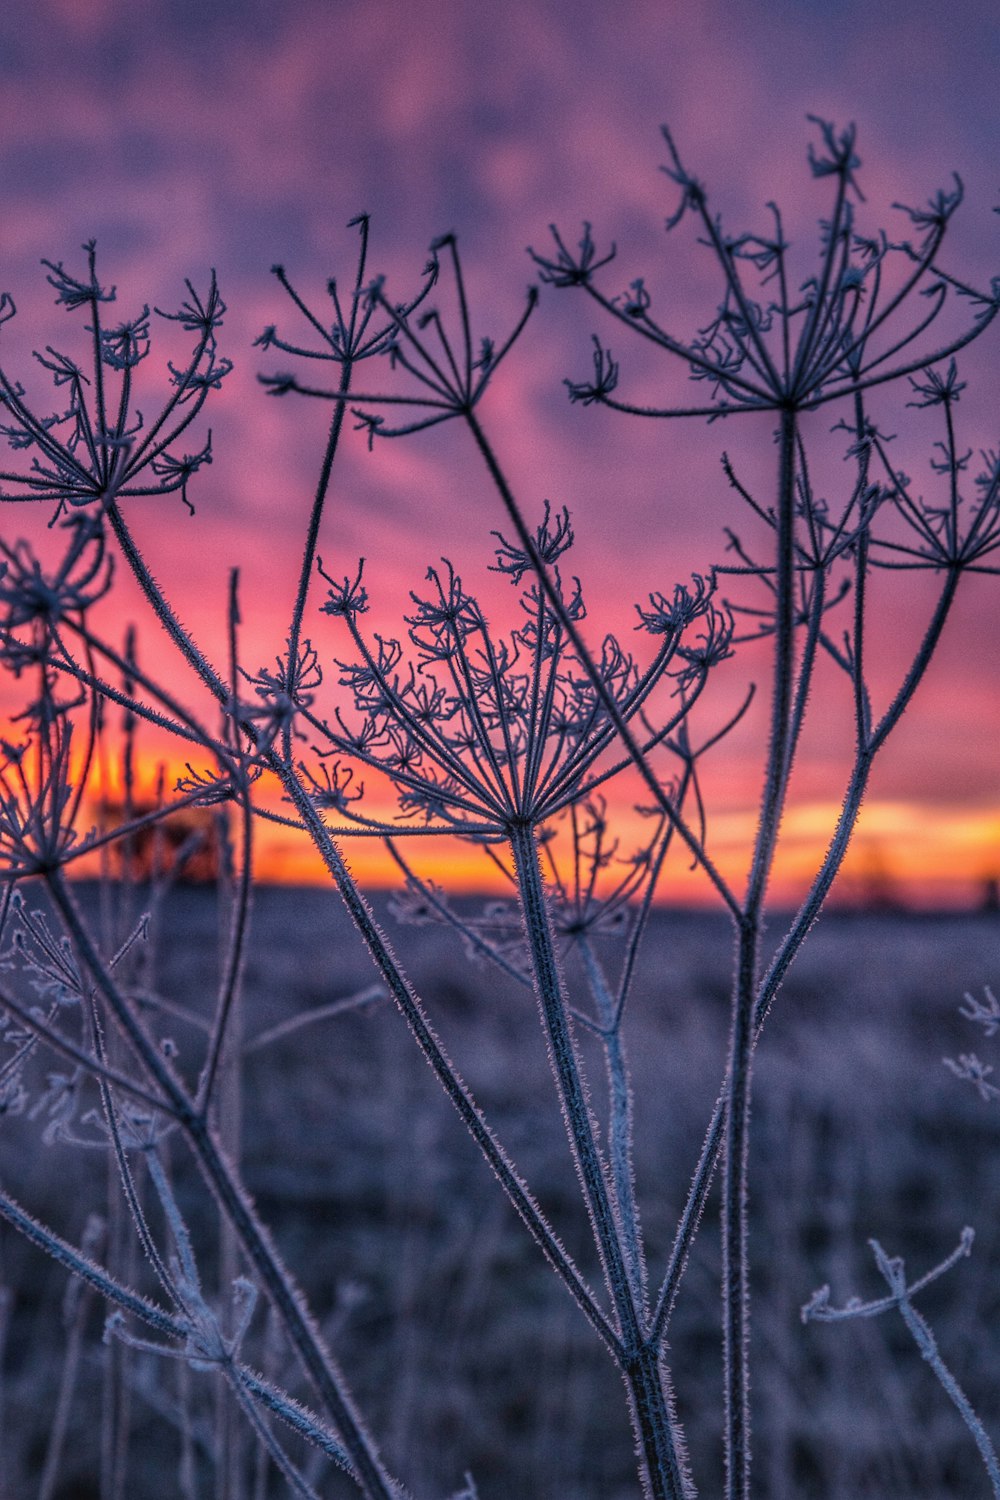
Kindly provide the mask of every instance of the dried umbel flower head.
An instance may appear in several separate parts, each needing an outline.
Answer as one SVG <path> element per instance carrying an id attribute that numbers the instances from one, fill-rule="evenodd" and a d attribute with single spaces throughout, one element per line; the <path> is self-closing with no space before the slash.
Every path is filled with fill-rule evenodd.
<path id="1" fill-rule="evenodd" d="M 49 719 L 37 725 L 29 739 L 17 744 L 0 741 L 4 762 L 0 767 L 0 877 L 11 880 L 52 872 L 67 862 L 79 838 L 76 822 L 80 805 L 80 788 L 74 789 L 70 779 L 72 736 L 72 725 L 67 714 L 54 710 Z"/>
<path id="2" fill-rule="evenodd" d="M 82 364 L 50 346 L 34 356 L 50 376 L 63 404 L 53 413 L 40 417 L 27 405 L 25 387 L 0 367 L 0 433 L 14 451 L 31 455 L 27 468 L 0 472 L 0 501 L 27 500 L 55 503 L 57 517 L 67 507 L 114 507 L 121 499 L 179 494 L 188 507 L 187 482 L 211 457 L 211 433 L 194 453 L 180 453 L 174 447 L 198 416 L 211 390 L 218 389 L 233 365 L 217 353 L 217 334 L 226 310 L 213 271 L 204 297 L 187 281 L 188 298 L 175 313 L 154 309 L 158 317 L 177 324 L 195 339 L 190 356 L 180 367 L 168 361 L 169 389 L 156 416 L 149 422 L 134 404 L 136 371 L 150 353 L 150 312 L 147 305 L 137 317 L 108 328 L 102 309 L 116 300 L 115 288 L 104 288 L 97 279 L 95 243 L 86 243 L 86 274 L 76 278 L 59 262 L 43 261 L 58 305 L 87 314 L 90 353 Z M 17 310 L 6 293 L 0 303 L 0 325 L 9 321 Z"/>
<path id="3" fill-rule="evenodd" d="M 634 279 L 623 294 L 609 296 L 598 285 L 598 273 L 615 259 L 615 247 L 599 255 L 588 223 L 576 248 L 552 225 L 553 249 L 531 253 L 543 282 L 558 288 L 581 288 L 618 321 L 685 365 L 690 379 L 710 386 L 710 401 L 702 406 L 661 408 L 634 404 L 618 398 L 619 364 L 595 337 L 592 379 L 565 382 L 571 400 L 645 416 L 703 415 L 711 419 L 747 411 L 802 411 L 906 376 L 947 358 L 977 337 L 1000 311 L 1000 279 L 995 278 L 987 291 L 978 290 L 941 269 L 938 259 L 951 219 L 964 197 L 960 178 L 920 208 L 895 205 L 909 220 L 914 234 L 903 242 L 859 231 L 854 203 L 860 199 L 855 127 L 840 130 L 812 115 L 820 140 L 808 150 L 811 175 L 831 182 L 834 202 L 822 226 L 816 272 L 797 285 L 793 279 L 780 210 L 771 202 L 771 232 L 732 234 L 711 210 L 707 189 L 684 165 L 669 130 L 662 131 L 669 158 L 663 172 L 681 190 L 677 208 L 665 221 L 669 232 L 690 215 L 720 272 L 721 294 L 714 316 L 691 337 L 678 337 L 656 316 L 654 298 L 643 278 Z M 955 298 L 972 312 L 964 325 L 929 347 L 924 335 Z"/>
<path id="4" fill-rule="evenodd" d="M 336 727 L 314 720 L 325 755 L 339 752 L 386 774 L 398 789 L 403 817 L 422 819 L 429 830 L 503 837 L 513 824 L 536 826 L 587 796 L 630 762 L 618 743 L 618 729 L 546 594 L 532 581 L 520 593 L 521 624 L 502 640 L 491 631 L 481 607 L 448 561 L 427 570 L 428 592 L 412 592 L 413 611 L 405 617 L 415 658 L 406 662 L 401 641 L 363 634 L 359 619 L 368 607 L 360 569 L 353 581 L 331 582 L 325 611 L 344 622 L 359 655 L 354 662 L 340 662 L 341 684 L 350 690 L 361 724 L 351 726 L 339 712 Z M 732 620 L 713 603 L 713 586 L 699 577 L 692 591 L 678 590 L 671 605 L 656 595 L 639 623 L 658 643 L 651 663 L 641 667 L 612 634 L 605 637 L 598 662 L 601 684 L 626 724 L 642 715 L 647 751 L 666 741 L 691 709 L 714 665 L 728 654 Z M 550 566 L 573 544 L 567 511 L 553 517 L 549 507 L 533 541 Z M 496 567 L 516 584 L 533 571 L 528 556 L 497 532 Z M 584 606 L 578 581 L 565 590 L 556 567 L 563 608 L 574 621 L 583 618 Z M 651 695 L 663 684 L 670 689 L 662 724 L 653 729 L 647 714 Z M 354 817 L 345 799 L 337 807 L 345 816 Z"/>
<path id="5" fill-rule="evenodd" d="M 333 283 L 329 284 L 337 315 L 331 330 L 298 297 L 277 267 L 279 277 L 327 347 L 318 351 L 285 343 L 269 328 L 257 343 L 314 359 L 334 360 L 344 368 L 372 354 L 387 356 L 393 367 L 412 379 L 404 394 L 362 393 L 317 388 L 291 373 L 260 377 L 271 395 L 300 394 L 341 403 L 350 402 L 358 427 L 366 431 L 370 447 L 375 439 L 399 437 L 425 430 L 456 417 L 471 417 L 495 373 L 521 334 L 537 302 L 537 288 L 530 289 L 520 318 L 500 346 L 488 335 L 474 341 L 464 275 L 455 235 L 449 233 L 433 241 L 422 290 L 407 303 L 390 303 L 382 275 L 362 286 L 367 226 L 367 219 L 351 318 L 346 320 Z M 439 308 L 424 306 L 431 289 L 439 284 L 442 260 L 450 270 L 458 327 L 449 329 Z M 403 418 L 390 424 L 384 416 L 367 409 L 371 406 L 389 406 Z"/>
<path id="6" fill-rule="evenodd" d="M 5 636 L 34 624 L 47 633 L 68 616 L 81 616 L 110 590 L 113 570 L 112 561 L 106 554 L 103 528 L 99 517 L 78 515 L 68 518 L 64 525 L 70 539 L 61 561 L 54 568 L 46 568 L 26 540 L 9 545 L 0 537 L 0 553 L 5 561 L 0 576 L 0 628 Z"/>

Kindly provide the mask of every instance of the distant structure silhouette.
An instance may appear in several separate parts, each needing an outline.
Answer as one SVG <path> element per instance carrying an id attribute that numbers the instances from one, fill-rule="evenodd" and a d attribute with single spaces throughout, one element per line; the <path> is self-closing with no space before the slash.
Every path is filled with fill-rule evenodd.
<path id="1" fill-rule="evenodd" d="M 168 876 L 177 884 L 204 885 L 217 883 L 224 864 L 225 829 L 224 814 L 216 810 L 187 807 L 122 837 L 111 845 L 111 873 L 114 878 L 134 880 L 143 883 Z M 101 824 L 107 829 L 157 811 L 157 803 L 142 801 L 134 803 L 126 820 L 123 804 L 109 800 L 102 803 L 100 809 Z"/>

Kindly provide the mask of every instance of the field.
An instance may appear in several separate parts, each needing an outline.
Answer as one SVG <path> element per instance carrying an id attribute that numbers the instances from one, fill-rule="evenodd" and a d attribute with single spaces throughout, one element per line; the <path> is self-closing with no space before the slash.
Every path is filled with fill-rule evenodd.
<path id="1" fill-rule="evenodd" d="M 615 1372 L 503 1197 L 387 999 L 374 1000 L 254 1046 L 271 1027 L 370 986 L 373 973 L 333 895 L 266 887 L 255 896 L 253 941 L 245 981 L 239 1132 L 248 1187 L 329 1335 L 390 1465 L 422 1500 L 454 1493 L 471 1472 L 481 1500 L 633 1500 L 637 1493 L 630 1432 Z M 820 920 L 769 1019 L 757 1058 L 751 1192 L 757 1493 L 771 1500 L 848 1500 L 987 1495 L 990 1489 L 969 1435 L 895 1314 L 841 1325 L 801 1325 L 799 1308 L 827 1281 L 835 1302 L 883 1293 L 867 1239 L 905 1257 L 911 1281 L 949 1254 L 967 1223 L 978 1233 L 972 1254 L 918 1299 L 949 1364 L 994 1435 L 1000 1355 L 997 1141 L 1000 1118 L 941 1058 L 992 1046 L 957 1011 L 964 995 L 996 980 L 1000 917 L 832 913 Z M 653 1280 L 659 1276 L 725 1063 L 732 942 L 723 918 L 669 910 L 656 914 L 627 1022 L 636 1104 L 636 1176 Z M 492 970 L 472 967 L 444 929 L 396 925 L 382 900 L 377 911 L 457 1065 L 571 1251 L 598 1280 L 531 994 Z M 78 1322 L 84 1336 L 55 1497 L 94 1497 L 110 1420 L 100 1412 L 109 1361 L 117 1360 L 118 1441 L 128 1443 L 132 1496 L 185 1494 L 177 1477 L 186 1444 L 192 1493 L 212 1495 L 213 1385 L 180 1363 L 101 1343 L 104 1311 L 93 1298 Z M 66 1357 L 65 1274 L 3 1226 L 0 1265 L 8 1316 L 3 1354 L 0 1496 L 36 1495 Z M 713 1195 L 670 1325 L 671 1362 L 700 1494 L 720 1493 L 719 1231 Z M 108 1212 L 108 1153 L 41 1137 L 48 1119 L 43 1103 L 0 1128 L 0 1173 L 8 1191 L 78 1244 L 91 1211 Z M 152 995 L 205 1013 L 215 981 L 218 915 L 212 895 L 185 888 L 171 893 L 148 938 Z M 190 1165 L 177 1145 L 172 1168 L 196 1238 L 212 1240 Z M 302 1460 L 323 1496 L 351 1492 L 340 1477 Z M 180 1018 L 171 1032 L 182 1060 L 196 1034 Z M 294 1383 L 286 1350 L 273 1347 L 273 1368 Z M 285 1493 L 261 1470 L 256 1495 Z M 141 1282 L 134 1243 L 122 1252 Z"/>

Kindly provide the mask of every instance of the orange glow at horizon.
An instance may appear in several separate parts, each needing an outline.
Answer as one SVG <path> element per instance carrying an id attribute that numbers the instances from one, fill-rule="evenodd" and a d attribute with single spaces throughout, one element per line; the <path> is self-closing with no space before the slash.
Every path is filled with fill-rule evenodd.
<path id="1" fill-rule="evenodd" d="M 958 805 L 877 796 L 864 803 L 852 841 L 831 896 L 833 903 L 968 907 L 982 905 L 988 882 L 1000 879 L 1000 804 Z M 821 862 L 841 809 L 838 801 L 816 800 L 792 801 L 785 812 L 771 887 L 771 899 L 780 904 L 800 900 Z M 505 894 L 511 889 L 500 870 L 477 846 L 448 835 L 414 837 L 400 823 L 399 850 L 418 874 L 453 896 Z M 306 832 L 258 818 L 254 828 L 254 870 L 260 883 L 321 886 L 331 879 Z M 709 818 L 707 848 L 718 870 L 738 895 L 742 891 L 755 829 L 756 807 L 752 804 L 715 811 Z M 332 829 L 350 871 L 362 889 L 400 889 L 404 876 L 381 838 Z M 678 844 L 666 863 L 657 898 L 659 904 L 710 906 L 719 903 L 715 893 Z M 609 811 L 610 831 L 624 860 L 648 840 L 651 825 L 628 804 Z M 158 776 L 169 790 L 187 770 L 185 762 L 139 761 L 136 800 L 147 808 L 153 803 Z M 101 789 L 85 806 L 84 824 L 94 820 L 99 797 L 113 805 L 122 796 L 118 757 L 110 757 Z M 389 822 L 394 819 L 395 803 L 383 793 L 366 800 L 367 815 Z M 258 800 L 268 812 L 288 814 L 276 786 Z M 94 873 L 93 861 L 83 861 L 79 873 Z"/>
<path id="2" fill-rule="evenodd" d="M 729 232 L 760 231 L 778 201 L 798 277 L 812 270 L 830 194 L 809 168 L 807 110 L 858 126 L 865 198 L 856 211 L 864 233 L 900 232 L 899 203 L 922 203 L 959 168 L 967 189 L 947 265 L 963 284 L 989 286 L 996 267 L 995 119 L 988 109 L 992 59 L 983 5 L 956 0 L 947 12 L 918 0 L 905 33 L 878 7 L 782 6 L 781 48 L 749 7 L 641 5 L 625 28 L 607 7 L 582 18 L 557 0 L 514 0 L 502 11 L 439 0 L 432 28 L 412 4 L 266 7 L 267 25 L 247 26 L 244 0 L 201 7 L 196 60 L 184 6 L 121 7 L 112 0 L 44 0 L 8 11 L 10 67 L 0 105 L 11 148 L 0 157 L 7 217 L 3 283 L 20 312 L 3 324 L 3 368 L 32 401 L 50 402 L 49 382 L 30 352 L 50 346 L 87 363 L 92 342 L 80 317 L 55 301 L 42 255 L 81 269 L 80 244 L 95 237 L 105 280 L 119 289 L 117 318 L 172 307 L 215 266 L 228 308 L 218 351 L 234 363 L 191 432 L 214 431 L 213 462 L 191 486 L 196 515 L 152 495 L 129 504 L 128 525 L 173 610 L 224 677 L 229 570 L 239 568 L 240 660 L 248 672 L 272 665 L 284 642 L 330 417 L 325 402 L 272 401 L 257 382 L 284 362 L 259 344 L 262 328 L 298 343 L 309 329 L 268 267 L 279 261 L 308 305 L 325 310 L 328 277 L 354 284 L 360 208 L 372 213 L 368 276 L 385 273 L 393 297 L 415 293 L 430 239 L 451 228 L 459 235 L 477 335 L 499 336 L 521 314 L 528 243 L 544 249 L 552 222 L 573 242 L 583 222 L 621 257 L 602 277 L 608 296 L 641 272 L 673 336 L 704 328 L 720 293 L 690 220 L 663 236 L 677 197 L 662 173 L 664 118 Z M 572 567 L 587 594 L 587 640 L 634 641 L 634 603 L 723 561 L 733 521 L 752 553 L 760 520 L 742 506 L 719 464 L 724 445 L 741 479 L 766 507 L 775 471 L 769 419 L 752 414 L 725 424 L 637 422 L 567 399 L 564 381 L 587 375 L 602 322 L 572 297 L 544 286 L 537 309 L 479 413 L 525 516 L 533 523 L 545 502 L 569 506 L 578 532 Z M 996 687 L 1000 614 L 986 573 L 964 580 L 932 665 L 879 767 L 832 900 L 972 904 L 1000 872 L 1000 701 Z M 489 571 L 492 528 L 505 526 L 495 484 L 459 423 L 369 450 L 366 433 L 346 423 L 317 549 L 333 578 L 367 560 L 368 628 L 397 635 L 425 567 L 447 553 L 497 625 L 512 602 L 509 580 Z M 771 892 L 790 901 L 809 884 L 836 823 L 853 722 L 842 669 L 827 659 L 816 670 Z M 753 838 L 768 697 L 764 647 L 747 643 L 704 698 L 706 734 L 726 720 L 752 680 L 760 691 L 744 721 L 704 764 L 709 850 L 723 876 L 741 892 Z M 872 587 L 866 664 L 876 710 L 891 702 L 923 635 L 938 574 L 884 573 Z M 219 708 L 179 659 L 119 555 L 112 597 L 94 608 L 99 632 L 119 650 L 123 625 L 136 621 L 141 667 L 215 732 Z M 871 418 L 894 436 L 894 461 L 934 500 L 944 481 L 933 465 L 942 433 L 905 385 L 872 389 Z M 996 322 L 991 334 L 962 350 L 961 445 L 978 454 L 996 446 Z M 419 872 L 458 892 L 501 890 L 504 878 L 477 849 L 450 839 L 405 837 L 399 847 Z M 303 885 L 327 878 L 305 834 L 257 820 L 254 859 L 261 880 Z M 678 362 L 660 364 L 616 330 L 608 333 L 629 399 L 659 407 L 685 387 Z M 134 389 L 148 420 L 173 387 L 167 359 L 186 357 L 186 330 L 152 316 L 152 350 Z M 840 503 L 844 443 L 820 411 L 809 415 L 816 493 Z M 303 622 L 335 699 L 336 659 L 349 651 L 342 621 L 321 615 L 319 577 Z M 344 835 L 342 848 L 362 887 L 397 885 L 402 876 L 378 838 Z M 5 506 L 4 539 L 26 536 L 44 561 L 66 541 L 39 505 Z M 709 905 L 717 898 L 678 847 L 669 858 L 660 899 Z M 623 776 L 612 824 L 625 858 L 649 836 Z M 141 798 L 152 805 L 160 752 L 147 725 L 138 739 Z M 83 819 L 121 794 L 110 753 Z M 392 819 L 396 806 L 384 784 L 369 786 L 364 810 Z M 1 677 L 0 720 L 18 713 L 23 682 Z M 738 607 L 754 604 L 759 579 L 726 581 Z M 165 759 L 167 796 L 186 768 L 174 740 Z"/>
<path id="3" fill-rule="evenodd" d="M 871 801 L 864 808 L 831 899 L 848 899 L 859 904 L 888 900 L 905 905 L 980 905 L 987 881 L 1000 877 L 1000 807 L 954 809 L 891 801 Z M 820 862 L 841 807 L 831 801 L 789 807 L 771 886 L 773 900 L 790 903 L 801 898 Z M 478 850 L 453 838 L 400 840 L 403 851 L 418 873 L 452 895 L 501 894 L 511 889 Z M 328 879 L 320 859 L 304 835 L 262 824 L 257 833 L 256 869 L 262 882 L 282 884 L 319 884 Z M 708 846 L 723 877 L 741 891 L 757 813 L 752 807 L 715 816 Z M 352 873 L 363 888 L 398 888 L 403 878 L 380 840 L 346 836 L 339 843 Z M 668 869 L 657 899 L 662 903 L 714 906 L 718 901 L 703 877 L 678 855 Z M 622 818 L 621 843 L 626 850 L 634 832 L 637 845 L 644 830 L 636 817 Z"/>

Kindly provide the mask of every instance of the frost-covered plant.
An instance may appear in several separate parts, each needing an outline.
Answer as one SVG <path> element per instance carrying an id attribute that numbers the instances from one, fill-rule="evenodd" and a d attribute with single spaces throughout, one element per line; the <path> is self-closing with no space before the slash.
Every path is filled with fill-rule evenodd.
<path id="1" fill-rule="evenodd" d="M 990 1080 L 994 1070 L 993 1065 L 980 1059 L 977 1053 L 971 1052 L 955 1058 L 948 1057 L 943 1060 L 946 1067 L 957 1077 L 963 1081 L 971 1083 L 985 1102 L 1000 1097 L 1000 1089 Z M 990 986 L 986 986 L 982 1000 L 970 993 L 965 994 L 965 1003 L 959 1013 L 967 1020 L 981 1027 L 983 1036 L 992 1039 L 1000 1028 L 1000 1003 Z"/>
<path id="2" fill-rule="evenodd" d="M 97 279 L 95 242 L 84 246 L 87 259 L 85 276 L 75 277 L 59 262 L 42 261 L 59 305 L 88 314 L 92 351 L 88 369 L 50 346 L 34 357 L 47 372 L 66 409 L 39 417 L 27 406 L 24 386 L 0 368 L 0 405 L 5 413 L 0 432 L 13 450 L 31 453 L 30 468 L 0 473 L 4 500 L 55 501 L 57 517 L 64 508 L 97 506 L 112 513 L 117 500 L 179 493 L 186 504 L 188 480 L 211 460 L 211 433 L 193 455 L 170 451 L 197 418 L 211 390 L 218 389 L 233 365 L 217 351 L 216 335 L 226 312 L 213 272 L 204 297 L 187 281 L 188 298 L 175 313 L 155 310 L 158 317 L 176 323 L 196 339 L 184 366 L 168 363 L 169 387 L 156 418 L 147 422 L 134 404 L 138 369 L 151 353 L 149 306 L 133 318 L 109 328 L 101 310 L 116 301 L 115 288 L 104 288 Z M 17 310 L 7 294 L 0 305 L 0 323 L 9 321 Z"/>
<path id="3" fill-rule="evenodd" d="M 913 1298 L 971 1254 L 975 1233 L 973 1227 L 963 1227 L 958 1246 L 939 1264 L 917 1280 L 909 1284 L 903 1256 L 889 1256 L 876 1238 L 869 1241 L 878 1268 L 889 1289 L 888 1295 L 868 1302 L 852 1295 L 840 1309 L 832 1304 L 829 1284 L 819 1287 L 800 1311 L 803 1323 L 817 1322 L 836 1323 L 875 1317 L 893 1309 L 898 1310 L 920 1353 L 960 1415 L 975 1442 L 995 1496 L 1000 1496 L 1000 1460 L 986 1426 L 941 1353 L 935 1334 L 926 1318 L 913 1305 Z M 989 1104 L 1000 1097 L 1000 1089 L 990 1080 L 994 1068 L 973 1052 L 943 1059 L 944 1066 L 958 1079 L 973 1086 L 982 1101 Z M 964 1019 L 978 1025 L 986 1038 L 994 1038 L 1000 1025 L 1000 1003 L 990 986 L 985 987 L 983 1000 L 967 992 L 959 1012 Z"/>
<path id="4" fill-rule="evenodd" d="M 972 1435 L 987 1471 L 994 1496 L 1000 1496 L 1000 1462 L 990 1437 L 968 1398 L 941 1355 L 935 1336 L 925 1317 L 912 1304 L 913 1297 L 952 1268 L 961 1259 L 970 1255 L 974 1236 L 973 1230 L 967 1227 L 962 1230 L 959 1245 L 945 1260 L 911 1284 L 907 1282 L 906 1267 L 902 1257 L 888 1255 L 876 1239 L 870 1242 L 876 1264 L 889 1289 L 889 1295 L 866 1303 L 852 1296 L 841 1309 L 830 1304 L 830 1287 L 818 1288 L 801 1312 L 803 1322 L 836 1322 L 875 1317 L 894 1308 L 899 1311 L 921 1354 L 952 1401 Z"/>
<path id="5" fill-rule="evenodd" d="M 681 193 L 667 229 L 692 220 L 720 280 L 717 304 L 691 336 L 671 333 L 644 278 L 616 296 L 601 289 L 615 250 L 599 255 L 589 225 L 575 250 L 559 232 L 534 262 L 544 286 L 575 289 L 705 391 L 696 401 L 643 405 L 620 398 L 621 363 L 595 340 L 592 380 L 567 382 L 572 402 L 649 419 L 771 417 L 778 456 L 772 493 L 755 494 L 729 455 L 723 471 L 753 532 L 728 531 L 727 560 L 682 586 L 669 580 L 638 609 L 643 656 L 613 637 L 591 641 L 579 584 L 567 585 L 559 564 L 573 538 L 565 509 L 531 525 L 481 411 L 539 297 L 534 289 L 505 339 L 477 338 L 456 238 L 435 241 L 418 293 L 399 303 L 368 272 L 368 219 L 353 220 L 361 244 L 347 294 L 335 279 L 320 313 L 274 268 L 308 336 L 293 340 L 271 325 L 257 342 L 304 367 L 334 367 L 326 384 L 290 372 L 264 377 L 271 395 L 325 400 L 332 410 L 286 631 L 268 666 L 249 672 L 241 660 L 239 583 L 233 574 L 223 647 L 213 657 L 186 629 L 130 529 L 133 498 L 181 493 L 211 455 L 207 439 L 191 458 L 175 446 L 229 370 L 215 343 L 225 309 L 214 281 L 170 316 L 195 342 L 152 422 L 134 410 L 135 371 L 150 353 L 150 311 L 111 329 L 91 244 L 82 277 L 45 263 L 59 303 L 86 316 L 87 363 L 47 350 L 41 360 L 69 408 L 38 418 L 19 383 L 0 372 L 3 434 L 22 465 L 0 475 L 0 501 L 46 500 L 66 525 L 64 557 L 52 568 L 22 544 L 3 544 L 0 637 L 4 666 L 27 685 L 28 706 L 2 750 L 0 860 L 7 880 L 2 1099 L 8 1113 L 38 1108 L 52 1131 L 110 1154 L 154 1296 L 42 1225 L 0 1188 L 0 1213 L 113 1305 L 109 1337 L 220 1374 L 266 1455 L 295 1494 L 316 1493 L 272 1419 L 329 1456 L 367 1500 L 403 1497 L 243 1183 L 226 1101 L 238 1081 L 241 978 L 250 929 L 255 823 L 264 818 L 304 834 L 318 851 L 389 996 L 526 1227 L 624 1377 L 641 1486 L 653 1500 L 683 1500 L 697 1492 L 673 1398 L 686 1376 L 668 1364 L 666 1334 L 717 1165 L 722 1171 L 723 1436 L 727 1500 L 749 1500 L 751 1480 L 747 1177 L 753 1056 L 770 1008 L 840 870 L 875 761 L 922 681 L 965 573 L 992 573 L 1000 536 L 1000 466 L 989 452 L 972 494 L 954 412 L 963 388 L 954 358 L 1000 311 L 1000 280 L 982 293 L 941 267 L 939 257 L 961 184 L 907 214 L 909 239 L 859 228 L 855 134 L 821 123 L 810 169 L 832 192 L 814 273 L 796 284 L 778 209 L 765 233 L 729 233 L 666 134 L 668 176 Z M 387 839 L 407 880 L 409 915 L 447 922 L 475 956 L 532 985 L 605 1290 L 594 1292 L 458 1072 L 350 871 L 341 845 L 352 836 Z M 650 1265 L 632 1168 L 632 1107 L 623 1024 L 639 943 L 669 855 L 696 865 L 732 921 L 736 952 L 728 1056 L 669 1253 Z M 521 589 L 513 631 L 498 633 L 449 563 L 432 568 L 407 617 L 410 645 L 367 633 L 364 577 L 318 562 L 319 536 L 348 412 L 372 445 L 456 422 L 466 431 L 502 508 L 495 567 Z M 197 1044 L 181 1053 L 133 977 L 146 930 L 140 919 L 111 936 L 88 923 L 65 872 L 189 804 L 230 816 L 230 923 L 217 991 Z M 760 751 L 761 807 L 739 882 L 716 863 L 699 762 L 747 709 L 698 731 L 692 716 L 720 666 L 743 640 L 769 653 L 770 723 Z M 824 665 L 843 685 L 854 745 L 826 852 L 766 963 L 762 939 L 796 755 Z M 215 725 L 142 670 L 131 641 L 118 651 L 96 625 L 112 539 L 156 619 L 214 703 Z M 400 853 L 401 839 L 469 840 L 505 875 L 517 904 L 520 933 L 459 913 Z M 937 593 L 908 666 L 879 703 L 871 688 L 873 595 L 882 569 L 931 572 Z M 168 1156 L 184 1143 L 217 1205 L 232 1305 L 215 1305 L 170 1180 Z M 935 424 L 930 499 L 895 464 L 875 394 L 896 389 Z M 142 721 L 180 741 L 189 771 L 151 812 L 132 805 L 133 735 Z M 81 827 L 111 703 L 126 712 L 123 826 Z M 256 1301 L 266 1302 L 296 1356 L 317 1412 L 251 1368 Z M 599 799 L 638 779 L 651 837 L 621 874 L 611 865 L 616 812 Z M 813 410 L 833 405 L 846 459 L 831 499 L 817 489 Z M 603 918 L 624 915 L 625 957 L 613 984 L 590 939 Z M 606 1120 L 598 1122 L 579 1031 L 595 1036 L 608 1083 Z M 372 779 L 395 786 L 399 815 L 375 816 L 363 786 Z M 43 883 L 63 933 L 13 889 L 32 877 Z M 36 1059 L 53 1051 L 67 1069 L 37 1095 Z M 904 1274 L 886 1259 L 895 1306 L 909 1307 Z M 328 588 L 310 636 L 306 616 L 320 579 Z M 362 363 L 386 375 L 355 387 Z"/>
<path id="6" fill-rule="evenodd" d="M 491 633 L 483 611 L 449 563 L 428 569 L 429 597 L 411 593 L 415 612 L 406 617 L 414 657 L 407 663 L 399 640 L 365 637 L 358 620 L 368 607 L 361 576 L 331 585 L 322 611 L 343 620 L 360 660 L 339 664 L 341 685 L 349 689 L 360 724 L 351 729 L 338 709 L 334 728 L 303 710 L 320 746 L 387 775 L 398 790 L 402 817 L 422 821 L 418 831 L 509 839 L 518 828 L 536 828 L 587 799 L 631 763 L 619 754 L 617 727 L 604 702 L 609 697 L 623 723 L 657 714 L 657 728 L 644 733 L 642 752 L 646 755 L 678 733 L 700 696 L 713 666 L 730 654 L 731 619 L 712 602 L 713 587 L 697 577 L 693 591 L 679 586 L 671 603 L 652 601 L 639 626 L 653 636 L 658 646 L 652 660 L 640 666 L 613 635 L 605 636 L 598 665 L 599 691 L 583 668 L 558 614 L 536 582 L 518 600 L 522 622 L 505 641 Z M 553 524 L 548 510 L 534 537 L 537 549 L 552 564 L 573 545 L 567 511 Z M 518 582 L 532 570 L 529 558 L 498 535 L 497 569 Z M 575 623 L 586 616 L 579 583 L 560 605 Z M 345 801 L 339 810 L 365 827 L 372 824 Z M 344 774 L 336 761 L 326 774 L 341 785 Z M 650 705 L 664 685 L 669 689 L 666 704 Z M 398 825 L 381 825 L 379 832 L 400 832 Z M 328 801 L 329 791 L 318 786 L 318 799 Z"/>
<path id="7" fill-rule="evenodd" d="M 701 578 L 640 610 L 640 626 L 658 643 L 654 657 L 641 668 L 612 635 L 605 637 L 594 677 L 584 669 L 563 626 L 563 617 L 577 624 L 586 616 L 579 585 L 566 597 L 556 563 L 573 542 L 567 513 L 553 519 L 549 508 L 532 542 L 552 570 L 562 609 L 556 610 L 535 580 L 520 595 L 523 622 L 505 643 L 492 635 L 479 605 L 450 565 L 429 569 L 430 598 L 411 593 L 415 611 L 406 617 L 415 660 L 405 664 L 398 640 L 366 640 L 357 618 L 368 608 L 360 574 L 331 587 L 323 610 L 344 620 L 360 661 L 338 664 L 362 722 L 351 730 L 338 710 L 336 730 L 306 715 L 323 743 L 384 774 L 397 786 L 402 818 L 423 820 L 417 828 L 377 825 L 342 802 L 341 813 L 365 829 L 392 834 L 448 832 L 507 844 L 530 964 L 565 1121 L 614 1313 L 613 1352 L 623 1368 L 647 1465 L 669 1467 L 675 1487 L 686 1483 L 655 1348 L 646 1343 L 645 1270 L 634 1201 L 626 1108 L 627 1079 L 610 996 L 597 986 L 613 1092 L 610 1178 L 600 1152 L 571 1025 L 571 1002 L 557 961 L 556 934 L 545 892 L 540 829 L 564 810 L 575 810 L 632 762 L 620 753 L 618 726 L 642 721 L 644 757 L 682 731 L 712 669 L 730 653 L 731 619 L 712 603 L 712 587 Z M 534 574 L 529 554 L 498 534 L 497 569 L 517 584 Z M 651 706 L 665 683 L 669 689 L 666 705 Z M 588 836 L 575 824 L 577 845 Z"/>

